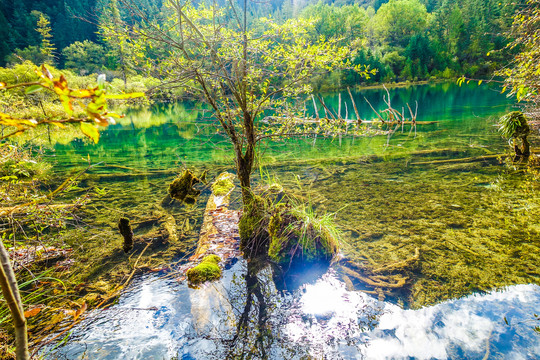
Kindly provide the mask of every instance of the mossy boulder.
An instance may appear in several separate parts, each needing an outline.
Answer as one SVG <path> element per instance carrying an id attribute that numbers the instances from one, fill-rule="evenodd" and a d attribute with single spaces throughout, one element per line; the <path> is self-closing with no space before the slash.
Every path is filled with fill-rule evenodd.
<path id="1" fill-rule="evenodd" d="M 230 193 L 234 187 L 234 184 L 231 179 L 233 175 L 228 173 L 221 173 L 223 174 L 219 175 L 212 185 L 212 191 L 215 196 L 224 196 Z"/>
<path id="2" fill-rule="evenodd" d="M 208 281 L 212 281 L 217 280 L 221 277 L 222 273 L 221 269 L 218 264 L 221 260 L 220 256 L 214 255 L 208 255 L 196 266 L 188 270 L 186 274 L 190 283 L 195 284 L 200 284 Z"/>

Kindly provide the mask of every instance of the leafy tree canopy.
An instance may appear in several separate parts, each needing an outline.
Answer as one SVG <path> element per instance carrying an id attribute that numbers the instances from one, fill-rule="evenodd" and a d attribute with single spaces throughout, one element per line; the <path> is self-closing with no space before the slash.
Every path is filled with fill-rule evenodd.
<path id="1" fill-rule="evenodd" d="M 375 34 L 381 41 L 391 46 L 398 46 L 405 47 L 413 35 L 418 34 L 425 30 L 427 23 L 427 12 L 426 7 L 417 0 L 391 0 L 387 3 L 382 5 L 374 17 L 372 22 Z"/>

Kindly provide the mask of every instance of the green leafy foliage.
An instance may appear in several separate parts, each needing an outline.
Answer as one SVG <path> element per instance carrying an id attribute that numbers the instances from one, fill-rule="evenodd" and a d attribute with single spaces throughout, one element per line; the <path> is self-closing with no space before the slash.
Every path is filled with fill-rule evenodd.
<path id="1" fill-rule="evenodd" d="M 378 41 L 385 43 L 391 46 L 398 46 L 405 47 L 408 43 L 411 37 L 416 34 L 420 34 L 425 30 L 427 23 L 427 11 L 424 5 L 417 0 L 392 0 L 381 6 L 372 20 L 372 26 L 376 37 Z"/>
<path id="2" fill-rule="evenodd" d="M 527 101 L 533 103 L 537 108 L 540 99 L 539 95 L 540 83 L 538 76 L 540 72 L 540 64 L 538 60 L 540 53 L 540 0 L 528 0 L 523 8 L 514 16 L 512 26 L 507 35 L 514 40 L 507 45 L 508 50 L 518 50 L 511 66 L 499 70 L 497 74 L 506 77 L 506 82 L 504 90 L 508 89 L 508 96 L 516 96 L 518 101 Z"/>
<path id="3" fill-rule="evenodd" d="M 58 118 L 46 117 L 40 120 L 32 119 L 16 118 L 4 113 L 0 113 L 0 124 L 6 126 L 16 128 L 16 132 L 3 136 L 7 137 L 13 134 L 23 132 L 40 124 L 47 123 L 63 127 L 65 123 L 81 123 L 81 132 L 97 143 L 99 137 L 99 133 L 96 126 L 105 126 L 122 116 L 108 111 L 107 99 L 111 99 L 122 100 L 143 97 L 145 93 L 113 94 L 115 95 L 108 94 L 104 87 L 104 83 L 93 88 L 75 89 L 69 87 L 66 77 L 62 74 L 56 79 L 52 74 L 47 67 L 43 65 L 40 69 L 36 68 L 33 70 L 38 77 L 37 81 L 8 85 L 3 82 L 1 88 L 5 91 L 9 89 L 24 88 L 26 94 L 31 94 L 43 90 L 47 90 L 56 95 L 63 107 L 64 111 L 64 115 Z M 83 115 L 79 117 L 75 117 L 74 105 L 82 109 Z"/>

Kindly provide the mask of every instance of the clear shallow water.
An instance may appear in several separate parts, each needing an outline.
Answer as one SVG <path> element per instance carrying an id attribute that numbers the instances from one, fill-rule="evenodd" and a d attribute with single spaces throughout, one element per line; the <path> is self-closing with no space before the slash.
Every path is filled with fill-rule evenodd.
<path id="1" fill-rule="evenodd" d="M 533 314 L 540 300 L 540 287 L 533 285 L 519 285 L 481 295 L 477 294 L 416 310 L 405 310 L 393 304 L 380 302 L 361 292 L 347 291 L 342 283 L 330 272 L 316 282 L 293 294 L 282 296 L 270 290 L 266 298 L 271 313 L 267 321 L 271 325 L 273 341 L 267 344 L 267 355 L 271 358 L 300 358 L 307 355 L 317 358 L 336 359 L 535 359 L 540 357 L 540 342 L 534 328 Z M 200 290 L 194 290 L 173 280 L 150 276 L 139 278 L 127 293 L 111 309 L 94 311 L 75 329 L 68 344 L 50 353 L 47 358 L 92 359 L 224 359 L 231 355 L 230 346 L 240 347 L 247 343 L 253 345 L 258 334 L 257 330 L 231 345 L 245 297 L 238 297 L 245 285 L 234 276 L 245 272 L 245 264 L 240 262 L 227 272 L 223 280 Z M 269 275 L 263 271 L 259 276 L 263 281 Z M 368 315 L 376 316 L 369 327 Z M 253 348 L 247 347 L 243 355 L 247 356 Z M 238 352 L 232 358 L 238 358 Z"/>
<path id="2" fill-rule="evenodd" d="M 407 127 L 403 133 L 397 132 L 388 144 L 385 136 L 361 138 L 311 139 L 290 139 L 262 145 L 263 162 L 270 163 L 285 161 L 368 155 L 378 155 L 461 146 L 484 153 L 483 148 L 490 146 L 492 151 L 500 150 L 505 146 L 493 125 L 499 116 L 512 108 L 512 103 L 496 90 L 470 85 L 459 87 L 451 82 L 391 89 L 392 105 L 397 109 L 403 109 L 408 114 L 406 102 L 414 109 L 418 101 L 418 121 L 438 121 L 438 124 L 418 126 L 416 138 L 410 134 Z M 207 111 L 203 111 L 201 105 L 189 103 L 157 105 L 139 110 L 128 110 L 124 119 L 102 131 L 100 142 L 94 145 L 87 141 L 63 139 L 55 145 L 54 155 L 59 168 L 87 167 L 87 154 L 94 164 L 102 162 L 106 165 L 118 165 L 132 167 L 140 171 L 151 169 L 168 169 L 184 165 L 232 165 L 233 159 L 230 146 L 224 137 L 216 132 L 216 127 Z M 385 108 L 383 97 L 387 94 L 382 88 L 353 92 L 360 118 L 373 120 L 376 116 L 365 101 L 364 96 L 379 111 Z M 352 103 L 346 91 L 342 91 L 342 115 L 345 116 L 345 101 L 347 105 L 349 118 L 355 118 Z M 338 111 L 338 94 L 326 94 L 325 101 L 332 110 Z M 308 114 L 313 111 L 311 101 L 307 101 Z M 95 168 L 94 173 L 115 170 Z M 324 115 L 319 104 L 319 112 Z"/>
<path id="3" fill-rule="evenodd" d="M 417 310 L 404 310 L 390 302 L 379 302 L 364 293 L 347 291 L 342 283 L 332 275 L 314 287 L 307 286 L 305 292 L 278 297 L 268 273 L 262 273 L 260 279 L 267 299 L 269 336 L 262 336 L 257 326 L 257 309 L 252 309 L 248 332 L 239 336 L 235 325 L 242 314 L 247 291 L 242 277 L 247 267 L 241 263 L 226 273 L 222 283 L 196 291 L 172 279 L 149 276 L 138 279 L 112 309 L 93 312 L 74 332 L 68 344 L 47 357 L 51 358 L 128 359 L 166 359 L 174 357 L 189 359 L 212 359 L 235 358 L 249 349 L 260 355 L 257 340 L 262 338 L 267 357 L 278 359 L 311 355 L 317 358 L 354 358 L 483 359 L 489 349 L 489 358 L 535 359 L 540 357 L 532 317 L 539 312 L 540 288 L 526 283 L 538 282 L 538 245 L 540 229 L 537 225 L 538 195 L 525 190 L 523 173 L 504 166 L 496 161 L 468 164 L 414 165 L 409 164 L 502 153 L 506 147 L 493 125 L 498 117 L 512 108 L 512 104 L 496 91 L 471 86 L 457 87 L 449 83 L 391 90 L 395 107 L 419 103 L 419 121 L 439 121 L 432 125 L 419 126 L 416 137 L 407 131 L 397 133 L 388 141 L 385 136 L 348 139 L 291 139 L 265 146 L 263 161 L 274 175 L 291 187 L 301 183 L 298 193 L 309 196 L 318 208 L 339 212 L 336 218 L 353 246 L 351 253 L 376 264 L 400 261 L 414 254 L 415 247 L 420 247 L 424 262 L 411 287 L 401 299 L 431 304 Z M 215 130 L 198 105 L 174 104 L 131 112 L 121 123 L 104 131 L 98 146 L 76 141 L 57 145 L 54 154 L 58 165 L 68 171 L 88 165 L 83 158 L 89 153 L 93 163 L 103 162 L 92 170 L 92 183 L 107 188 L 136 189 L 141 199 L 162 199 L 167 187 L 153 184 L 146 170 L 166 170 L 184 165 L 233 168 L 229 145 Z M 376 108 L 381 108 L 383 89 L 355 93 L 362 117 L 372 117 L 368 106 L 362 103 L 364 94 Z M 121 211 L 145 211 L 137 200 L 126 204 L 120 202 Z M 469 295 L 456 300 L 440 301 L 494 288 L 506 289 L 481 295 Z M 328 105 L 337 110 L 337 96 L 330 94 L 325 98 Z M 132 178 L 107 176 L 126 172 L 134 174 Z M 319 160 L 332 160 L 321 166 Z"/>

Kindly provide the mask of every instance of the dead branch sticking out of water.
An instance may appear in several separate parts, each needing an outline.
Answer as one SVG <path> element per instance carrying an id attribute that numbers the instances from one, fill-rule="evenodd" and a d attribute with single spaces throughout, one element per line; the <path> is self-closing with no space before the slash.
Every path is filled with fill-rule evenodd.
<path id="1" fill-rule="evenodd" d="M 414 112 L 408 102 L 406 106 L 409 110 L 409 119 L 405 115 L 405 106 L 400 112 L 392 107 L 389 90 L 385 87 L 387 95 L 382 96 L 387 108 L 381 111 L 376 110 L 365 96 L 364 99 L 376 116 L 375 120 L 362 120 L 350 89 L 348 91 L 353 107 L 357 119 L 348 119 L 348 109 L 347 102 L 344 103 L 345 111 L 345 117 L 342 117 L 342 109 L 343 107 L 341 93 L 338 97 L 338 110 L 334 111 L 327 105 L 321 96 L 317 96 L 319 102 L 322 106 L 325 116 L 320 118 L 316 99 L 314 95 L 310 95 L 313 103 L 314 117 L 299 116 L 295 117 L 287 116 L 266 116 L 263 121 L 269 123 L 274 122 L 279 123 L 285 120 L 289 122 L 291 121 L 297 125 L 301 125 L 312 124 L 318 126 L 325 126 L 329 124 L 336 124 L 340 127 L 339 134 L 349 134 L 350 125 L 356 125 L 356 129 L 361 132 L 351 134 L 360 136 L 364 133 L 360 126 L 363 124 L 383 125 L 387 128 L 384 131 L 377 127 L 372 128 L 390 136 L 396 132 L 400 126 L 403 133 L 404 125 L 411 125 L 411 130 L 409 133 L 414 129 L 416 137 L 416 125 L 425 125 L 438 123 L 438 121 L 427 121 L 421 122 L 417 121 L 418 105 L 416 101 L 416 108 Z M 313 132 L 301 132 L 305 135 L 316 135 L 318 131 L 314 130 Z M 329 130 L 335 136 L 334 130 Z"/>

